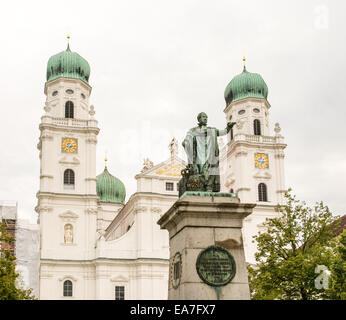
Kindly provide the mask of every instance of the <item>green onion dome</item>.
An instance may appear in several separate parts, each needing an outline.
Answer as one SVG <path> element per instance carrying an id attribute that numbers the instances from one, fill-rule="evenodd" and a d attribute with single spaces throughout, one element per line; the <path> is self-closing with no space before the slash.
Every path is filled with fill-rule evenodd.
<path id="1" fill-rule="evenodd" d="M 90 73 L 90 67 L 87 61 L 78 54 L 71 51 L 69 45 L 68 45 L 67 49 L 51 57 L 48 61 L 47 68 L 47 72 L 46 76 L 47 82 L 54 80 L 61 77 L 79 79 L 88 84 Z"/>
<path id="2" fill-rule="evenodd" d="M 244 65 L 244 69 L 242 73 L 234 77 L 227 86 L 224 93 L 225 100 L 227 105 L 232 102 L 251 97 L 254 98 L 262 98 L 267 99 L 268 93 L 268 88 L 265 82 L 261 76 L 256 73 L 252 73 L 248 72 Z"/>
<path id="3" fill-rule="evenodd" d="M 115 203 L 119 203 L 124 204 L 126 193 L 125 187 L 123 183 L 117 178 L 111 175 L 108 171 L 106 166 L 104 172 L 97 176 L 97 180 L 96 187 L 97 194 L 100 198 L 100 202 Z"/>

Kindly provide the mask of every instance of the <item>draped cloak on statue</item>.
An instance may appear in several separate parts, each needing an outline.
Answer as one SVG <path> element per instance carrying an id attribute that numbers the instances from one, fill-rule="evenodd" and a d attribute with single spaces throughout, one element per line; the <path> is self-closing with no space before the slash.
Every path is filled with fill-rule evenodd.
<path id="1" fill-rule="evenodd" d="M 202 126 L 198 126 L 189 130 L 183 143 L 186 154 L 188 159 L 188 164 L 189 164 L 199 171 L 194 174 L 200 174 L 208 172 L 208 176 L 212 175 L 219 176 L 219 149 L 217 139 L 218 136 L 222 136 L 227 134 L 227 129 L 219 130 L 215 128 L 211 127 Z"/>

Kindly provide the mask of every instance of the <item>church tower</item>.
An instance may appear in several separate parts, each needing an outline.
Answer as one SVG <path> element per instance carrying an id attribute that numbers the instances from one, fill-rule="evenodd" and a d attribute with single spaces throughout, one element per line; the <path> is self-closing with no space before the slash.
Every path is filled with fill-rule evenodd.
<path id="1" fill-rule="evenodd" d="M 274 135 L 270 134 L 269 110 L 271 106 L 267 100 L 268 88 L 260 74 L 248 72 L 244 64 L 243 72 L 233 78 L 226 88 L 224 96 L 226 101 L 226 107 L 224 111 L 227 121 L 237 122 L 227 136 L 227 145 L 222 149 L 220 162 L 222 191 L 237 193 L 242 203 L 256 203 L 253 213 L 244 221 L 243 235 L 246 258 L 247 262 L 253 263 L 256 244 L 252 242 L 253 238 L 260 230 L 265 219 L 276 215 L 275 206 L 279 203 L 283 203 L 286 190 L 284 176 L 284 150 L 286 146 L 278 123 L 275 124 Z"/>
<path id="2" fill-rule="evenodd" d="M 92 270 L 88 262 L 95 258 L 96 227 L 97 219 L 96 169 L 96 152 L 97 136 L 99 132 L 98 124 L 94 117 L 95 112 L 93 106 L 88 104 L 91 91 L 89 83 L 90 67 L 87 61 L 78 54 L 71 51 L 69 45 L 67 49 L 51 57 L 48 62 L 46 80 L 44 91 L 46 96 L 45 113 L 41 118 L 40 129 L 40 136 L 38 145 L 40 161 L 40 188 L 37 194 L 38 202 L 36 209 L 40 226 L 40 299 L 60 299 L 69 296 L 69 291 L 76 287 L 80 291 L 73 294 L 81 299 L 92 296 L 94 289 L 92 284 L 88 285 L 88 275 Z M 75 286 L 76 282 L 81 285 Z"/>

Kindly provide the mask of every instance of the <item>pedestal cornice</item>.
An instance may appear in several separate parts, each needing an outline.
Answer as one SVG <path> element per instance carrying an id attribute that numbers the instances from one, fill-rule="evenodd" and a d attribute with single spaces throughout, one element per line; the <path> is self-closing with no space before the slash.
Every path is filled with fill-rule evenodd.
<path id="1" fill-rule="evenodd" d="M 215 194 L 214 196 L 202 196 L 188 195 L 184 194 L 180 199 L 175 202 L 172 206 L 157 222 L 160 225 L 161 229 L 166 229 L 169 231 L 170 237 L 176 234 L 186 227 L 192 226 L 197 227 L 212 227 L 227 228 L 232 227 L 241 228 L 243 219 L 251 213 L 256 204 L 241 204 L 239 198 L 229 197 L 220 197 Z"/>

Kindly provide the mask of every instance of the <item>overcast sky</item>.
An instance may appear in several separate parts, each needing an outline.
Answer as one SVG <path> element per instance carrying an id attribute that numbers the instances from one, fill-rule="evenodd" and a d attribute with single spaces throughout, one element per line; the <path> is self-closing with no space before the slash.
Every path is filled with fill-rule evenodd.
<path id="1" fill-rule="evenodd" d="M 261 74 L 269 87 L 270 127 L 272 135 L 275 122 L 279 122 L 287 145 L 285 163 L 286 186 L 291 187 L 298 198 L 310 202 L 323 200 L 335 214 L 345 214 L 346 167 L 345 128 L 346 113 L 345 94 L 346 49 L 345 40 L 346 21 L 345 17 L 346 3 L 338 0 L 270 1 L 204 1 L 200 0 L 168 1 L 163 0 L 113 1 L 12 1 L 3 2 L 0 13 L 1 50 L 0 55 L 0 105 L 1 115 L 0 200 L 18 200 L 19 218 L 36 222 L 37 216 L 33 208 L 37 205 L 36 193 L 39 188 L 39 152 L 36 147 L 39 139 L 39 125 L 45 101 L 44 88 L 47 60 L 53 55 L 66 49 L 66 34 L 71 34 L 70 47 L 88 61 L 91 67 L 90 84 L 93 88 L 90 102 L 94 105 L 100 129 L 97 150 L 97 174 L 104 170 L 104 152 L 108 151 L 108 167 L 111 173 L 124 181 L 128 198 L 136 189 L 135 175 L 142 169 L 143 158 L 148 157 L 156 164 L 169 157 L 168 144 L 174 135 L 180 143 L 187 130 L 195 125 L 197 112 L 204 111 L 209 115 L 209 125 L 223 128 L 226 123 L 223 111 L 225 104 L 223 93 L 228 82 L 242 71 L 242 56 L 247 56 L 247 70 Z"/>

